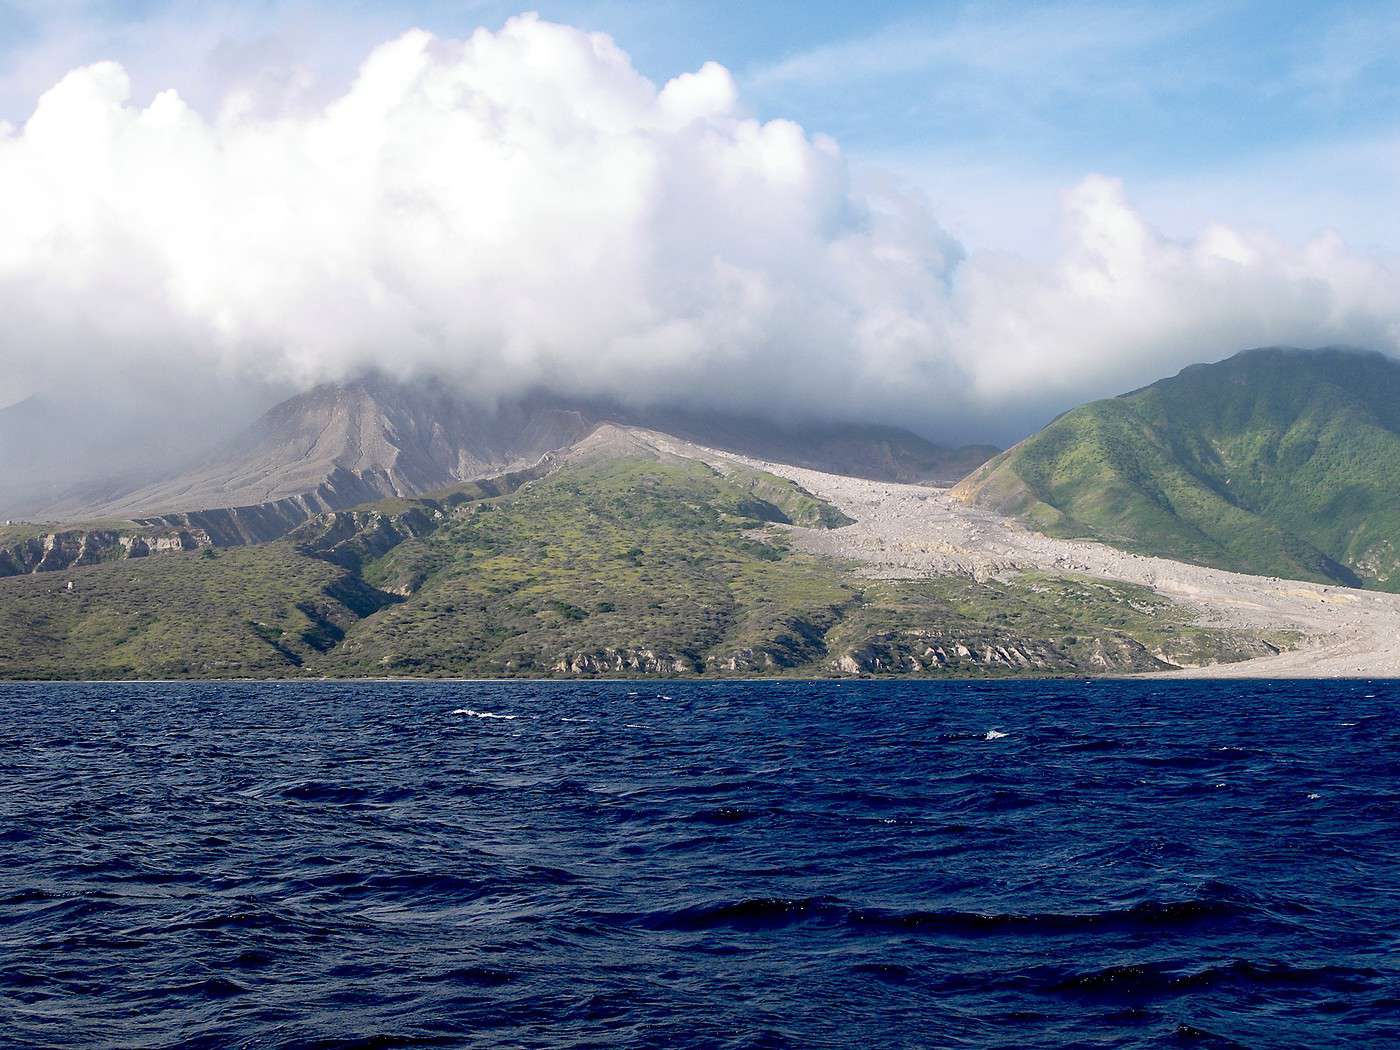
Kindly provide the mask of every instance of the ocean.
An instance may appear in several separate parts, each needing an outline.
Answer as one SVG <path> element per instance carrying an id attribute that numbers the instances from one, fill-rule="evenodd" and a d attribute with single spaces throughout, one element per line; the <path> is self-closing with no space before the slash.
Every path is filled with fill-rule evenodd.
<path id="1" fill-rule="evenodd" d="M 9 1047 L 1303 1047 L 1400 1046 L 1400 682 L 1209 682 L 1123 681 L 13 684 L 0 687 L 0 1044 Z"/>

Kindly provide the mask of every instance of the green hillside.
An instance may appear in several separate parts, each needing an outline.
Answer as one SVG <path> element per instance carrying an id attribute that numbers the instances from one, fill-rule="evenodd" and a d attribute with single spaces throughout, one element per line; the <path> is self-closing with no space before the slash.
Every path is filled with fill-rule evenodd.
<path id="1" fill-rule="evenodd" d="M 1096 538 L 1125 549 L 1245 572 L 1400 590 L 1400 364 L 1379 354 L 1352 351 L 1250 350 L 1217 364 L 1199 365 L 1137 391 L 1077 408 L 979 469 L 956 488 L 962 498 L 1023 518 L 1050 535 Z"/>
<path id="2" fill-rule="evenodd" d="M 521 485 L 461 486 L 426 499 L 389 501 L 315 518 L 284 540 L 259 546 L 162 555 L 0 579 L 0 678 L 360 676 L 903 674 L 1066 674 L 1140 671 L 1256 655 L 1287 640 L 1235 636 L 1191 626 L 1179 609 L 1142 588 L 1048 575 L 982 583 L 958 576 L 906 583 L 870 581 L 845 566 L 793 551 L 782 523 L 838 528 L 849 519 L 785 479 L 740 468 L 721 474 L 694 460 L 626 456 L 571 463 Z"/>
<path id="3" fill-rule="evenodd" d="M 387 600 L 343 568 L 301 555 L 285 542 L 262 546 L 188 553 L 86 566 L 61 573 L 37 573 L 0 579 L 0 678 L 97 678 L 270 677 L 300 670 L 308 660 L 333 646 L 350 623 L 379 609 Z"/>

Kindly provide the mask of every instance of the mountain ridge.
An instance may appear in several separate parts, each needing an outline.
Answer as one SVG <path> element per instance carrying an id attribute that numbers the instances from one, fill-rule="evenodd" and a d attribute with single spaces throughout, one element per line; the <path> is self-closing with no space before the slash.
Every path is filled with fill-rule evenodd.
<path id="1" fill-rule="evenodd" d="M 1114 397 L 1078 406 L 974 471 L 953 489 L 958 498 L 1022 519 L 1053 536 L 1098 539 L 1128 550 L 1257 574 L 1400 590 L 1400 554 L 1393 539 L 1400 533 L 1400 364 L 1380 353 L 1342 348 L 1304 349 L 1273 347 L 1245 350 L 1222 361 L 1189 366 L 1176 375 Z"/>
<path id="2" fill-rule="evenodd" d="M 881 479 L 949 484 L 997 451 L 988 445 L 945 449 L 899 428 L 871 425 L 784 425 L 740 416 L 675 409 L 632 410 L 623 406 L 533 396 L 483 409 L 443 385 L 425 381 L 399 382 L 376 375 L 341 384 L 326 384 L 281 402 L 235 437 L 165 479 L 120 491 L 71 496 L 38 509 L 34 516 L 66 521 L 90 518 L 147 519 L 235 510 L 244 518 L 279 521 L 352 506 L 386 497 L 410 496 L 528 466 L 547 453 L 568 449 L 604 423 L 647 427 L 724 450 Z"/>

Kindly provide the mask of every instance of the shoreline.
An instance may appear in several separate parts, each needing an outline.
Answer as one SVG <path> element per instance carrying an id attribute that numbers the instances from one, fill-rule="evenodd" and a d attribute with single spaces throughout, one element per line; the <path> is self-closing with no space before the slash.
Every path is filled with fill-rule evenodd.
<path id="1" fill-rule="evenodd" d="M 1131 674 L 1004 675 L 986 676 L 873 674 L 837 677 L 795 676 L 747 677 L 691 677 L 619 678 L 605 677 L 583 678 L 521 677 L 507 678 L 433 677 L 183 678 L 82 679 L 0 679 L 0 691 L 10 687 L 32 686 L 233 685 L 438 685 L 603 685 L 722 684 L 775 685 L 784 683 L 837 685 L 874 682 L 939 684 L 946 683 L 993 684 L 1003 682 L 1075 682 L 1086 685 L 1108 682 L 1197 681 L 1312 682 L 1324 680 L 1389 682 L 1400 681 L 1400 674 L 1227 674 L 1213 673 L 1223 668 L 1256 669 L 1252 665 L 1277 658 L 1267 657 L 1230 664 Z"/>

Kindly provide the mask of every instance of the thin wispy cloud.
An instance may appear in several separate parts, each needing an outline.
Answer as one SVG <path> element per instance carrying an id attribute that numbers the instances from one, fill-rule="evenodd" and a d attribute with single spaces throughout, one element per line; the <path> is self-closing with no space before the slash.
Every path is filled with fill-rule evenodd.
<path id="1" fill-rule="evenodd" d="M 919 72 L 962 71 L 1022 81 L 1034 80 L 1049 87 L 1067 83 L 1088 84 L 1098 71 L 1083 64 L 1090 60 L 1121 57 L 1174 38 L 1209 18 L 1209 9 L 1189 5 L 1132 7 L 1118 5 L 1015 9 L 968 7 L 943 17 L 900 21 L 855 38 L 821 46 L 750 70 L 744 78 L 747 85 L 762 88 L 793 84 L 832 84 Z"/>
<path id="2" fill-rule="evenodd" d="M 1342 103 L 1358 91 L 1366 91 L 1375 106 L 1397 97 L 1397 77 L 1400 73 L 1400 19 L 1393 8 L 1382 13 L 1359 12 L 1328 26 L 1320 36 L 1299 42 L 1295 64 L 1288 72 L 1283 89 L 1304 92 L 1320 105 L 1331 106 Z"/>

